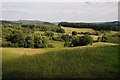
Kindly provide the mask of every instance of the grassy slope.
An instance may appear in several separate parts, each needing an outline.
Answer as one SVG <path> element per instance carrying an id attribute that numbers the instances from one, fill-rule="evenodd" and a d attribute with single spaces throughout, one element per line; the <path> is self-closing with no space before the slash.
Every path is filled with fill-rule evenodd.
<path id="1" fill-rule="evenodd" d="M 19 77 L 28 78 L 32 78 L 49 77 L 78 77 L 83 78 L 88 77 L 86 78 L 101 77 L 116 77 L 117 75 L 118 67 L 117 69 L 118 63 L 118 50 L 118 46 L 107 46 L 105 47 L 94 47 L 78 48 L 70 50 L 51 51 L 44 54 L 28 55 L 19 56 L 18 58 L 14 58 L 10 60 L 6 60 L 4 53 L 3 56 L 3 78 L 15 77 L 21 78 Z"/>

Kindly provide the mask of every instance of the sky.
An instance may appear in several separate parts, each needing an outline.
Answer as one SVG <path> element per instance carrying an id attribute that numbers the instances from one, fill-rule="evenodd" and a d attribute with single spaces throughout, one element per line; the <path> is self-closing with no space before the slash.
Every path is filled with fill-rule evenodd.
<path id="1" fill-rule="evenodd" d="M 118 20 L 118 2 L 2 2 L 2 15 L 1 15 L 3 20 L 36 20 L 52 22 L 59 22 L 63 21 L 76 22 L 101 22 L 114 21 Z"/>

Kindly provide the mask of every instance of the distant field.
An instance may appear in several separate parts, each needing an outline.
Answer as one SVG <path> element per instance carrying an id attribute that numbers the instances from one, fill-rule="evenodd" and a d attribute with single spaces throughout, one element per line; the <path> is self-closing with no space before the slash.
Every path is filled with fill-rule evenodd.
<path id="1" fill-rule="evenodd" d="M 45 33 L 45 31 L 34 31 L 35 34 L 40 34 L 41 35 Z M 53 32 L 55 37 L 56 36 L 61 33 Z"/>
<path id="2" fill-rule="evenodd" d="M 107 41 L 110 43 L 117 43 L 118 44 L 119 43 L 120 45 L 120 37 L 112 37 Z"/>
<path id="3" fill-rule="evenodd" d="M 95 42 L 97 40 L 99 36 L 94 35 L 90 35 L 93 39 Z"/>
<path id="4" fill-rule="evenodd" d="M 22 49 L 18 51 L 12 51 L 16 49 L 9 49 L 3 48 L 3 78 L 45 78 L 63 78 L 67 77 L 74 78 L 95 78 L 113 78 L 117 76 L 118 66 L 118 46 L 105 46 L 101 47 L 91 47 L 81 48 L 77 48 L 70 50 L 51 51 L 44 54 L 26 55 L 19 56 L 21 55 L 16 56 L 11 52 L 16 52 L 18 55 L 21 51 L 22 53 Z M 13 56 L 17 58 L 8 59 L 5 57 L 7 57 L 5 51 L 8 50 L 8 54 Z M 38 48 L 37 50 L 39 50 Z M 31 51 L 33 51 L 32 49 Z M 30 52 L 29 50 L 28 52 Z M 26 50 L 25 51 L 26 53 Z"/>
<path id="5" fill-rule="evenodd" d="M 73 28 L 65 27 L 61 27 L 66 30 L 64 31 L 67 33 L 71 33 L 72 31 L 83 32 L 92 32 L 96 31 L 90 28 Z"/>
<path id="6" fill-rule="evenodd" d="M 46 32 L 42 31 L 36 31 L 33 33 L 40 34 L 44 34 Z"/>

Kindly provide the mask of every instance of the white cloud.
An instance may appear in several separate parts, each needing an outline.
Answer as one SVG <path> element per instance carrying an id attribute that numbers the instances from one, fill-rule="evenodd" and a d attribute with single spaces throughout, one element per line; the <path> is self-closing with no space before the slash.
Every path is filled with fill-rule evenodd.
<path id="1" fill-rule="evenodd" d="M 2 0 L 2 2 L 118 2 L 120 0 Z"/>
<path id="2" fill-rule="evenodd" d="M 117 20 L 118 18 L 118 3 L 116 2 L 85 2 L 7 2 L 3 3 L 3 19 L 17 20 L 20 19 L 33 19 L 49 21 L 80 21 L 108 21 Z"/>

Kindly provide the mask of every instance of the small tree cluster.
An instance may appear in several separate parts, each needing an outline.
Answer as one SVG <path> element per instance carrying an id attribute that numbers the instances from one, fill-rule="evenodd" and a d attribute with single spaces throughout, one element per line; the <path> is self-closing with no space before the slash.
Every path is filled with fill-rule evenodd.
<path id="1" fill-rule="evenodd" d="M 78 37 L 72 40 L 73 47 L 74 46 L 82 46 L 90 44 L 92 44 L 93 40 L 92 37 L 91 37 L 87 35 L 79 37 Z"/>
<path id="2" fill-rule="evenodd" d="M 72 31 L 72 35 L 77 35 L 77 32 L 76 31 Z"/>
<path id="3" fill-rule="evenodd" d="M 54 36 L 54 33 L 50 31 L 46 31 L 45 34 L 45 36 L 51 37 Z"/>

